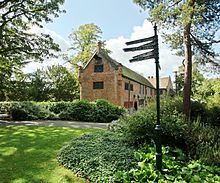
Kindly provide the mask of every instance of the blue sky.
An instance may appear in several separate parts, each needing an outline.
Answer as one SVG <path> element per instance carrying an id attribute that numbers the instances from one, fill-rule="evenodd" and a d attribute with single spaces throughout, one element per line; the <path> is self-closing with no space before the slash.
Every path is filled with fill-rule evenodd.
<path id="1" fill-rule="evenodd" d="M 93 23 L 100 27 L 103 33 L 101 39 L 106 41 L 106 47 L 113 52 L 109 55 L 114 59 L 133 70 L 145 76 L 155 76 L 155 64 L 153 59 L 145 61 L 133 63 L 129 63 L 129 58 L 140 53 L 127 53 L 123 52 L 123 48 L 126 47 L 125 42 L 136 39 L 152 36 L 153 34 L 153 26 L 147 19 L 148 15 L 147 12 L 142 11 L 140 7 L 133 3 L 132 0 L 66 0 L 62 8 L 66 10 L 66 14 L 60 14 L 60 17 L 53 19 L 53 23 L 46 24 L 43 30 L 36 29 L 32 32 L 42 32 L 50 34 L 56 42 L 60 44 L 61 48 L 65 52 L 70 45 L 68 37 L 70 33 L 81 25 L 89 23 Z M 173 71 L 177 69 L 182 62 L 182 58 L 173 55 L 171 51 L 165 43 L 163 43 L 161 38 L 159 35 L 160 63 L 161 68 L 160 75 L 164 77 L 169 75 L 174 76 Z M 38 68 L 49 65 L 57 64 L 61 62 L 60 59 L 51 59 L 41 63 L 30 63 L 24 70 L 24 72 L 32 72 Z"/>
<path id="2" fill-rule="evenodd" d="M 63 7 L 67 12 L 65 14 L 61 14 L 59 18 L 54 19 L 53 23 L 48 24 L 45 26 L 49 29 L 56 31 L 56 33 L 60 34 L 63 38 L 68 39 L 68 35 L 72 32 L 73 29 L 77 29 L 81 25 L 89 23 L 94 23 L 100 27 L 103 32 L 102 38 L 106 40 L 120 36 L 129 37 L 132 32 L 132 29 L 134 26 L 141 25 L 147 16 L 147 12 L 139 11 L 142 9 L 135 4 L 130 0 L 65 0 L 65 3 Z"/>

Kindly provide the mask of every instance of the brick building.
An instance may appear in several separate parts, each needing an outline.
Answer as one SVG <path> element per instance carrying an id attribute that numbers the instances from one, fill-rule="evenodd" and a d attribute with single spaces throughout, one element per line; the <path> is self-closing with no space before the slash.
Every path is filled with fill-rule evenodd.
<path id="1" fill-rule="evenodd" d="M 172 82 L 170 76 L 166 77 L 161 77 L 159 81 L 160 87 L 160 94 L 163 95 L 168 95 L 172 96 L 176 93 L 175 92 L 173 88 Z M 148 79 L 151 84 L 156 88 L 156 78 L 155 78 L 151 76 L 149 76 Z"/>
<path id="2" fill-rule="evenodd" d="M 97 99 L 105 99 L 117 105 L 128 108 L 133 108 L 137 109 L 141 105 L 146 105 L 147 101 L 153 96 L 155 96 L 155 87 L 144 77 L 135 72 L 119 63 L 111 58 L 104 50 L 102 50 L 100 44 L 96 51 L 88 62 L 84 67 L 79 69 L 80 96 L 80 99 L 86 99 L 90 101 L 94 101 Z"/>

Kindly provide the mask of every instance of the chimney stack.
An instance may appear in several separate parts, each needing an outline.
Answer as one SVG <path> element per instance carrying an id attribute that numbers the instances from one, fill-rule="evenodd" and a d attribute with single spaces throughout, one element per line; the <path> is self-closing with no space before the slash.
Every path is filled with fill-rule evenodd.
<path id="1" fill-rule="evenodd" d="M 102 46 L 102 42 L 100 41 L 98 41 L 97 46 L 97 52 L 100 53 Z"/>

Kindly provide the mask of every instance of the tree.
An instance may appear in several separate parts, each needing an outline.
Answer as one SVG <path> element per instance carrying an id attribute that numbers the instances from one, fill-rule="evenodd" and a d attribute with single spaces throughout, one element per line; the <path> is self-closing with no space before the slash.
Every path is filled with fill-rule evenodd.
<path id="1" fill-rule="evenodd" d="M 70 58 L 70 62 L 72 65 L 76 65 L 81 62 L 84 66 L 88 61 L 88 60 L 91 56 L 97 45 L 98 40 L 101 38 L 102 31 L 101 30 L 98 26 L 92 23 L 88 24 L 81 25 L 78 29 L 77 29 L 71 33 L 69 37 L 72 44 L 71 50 L 75 51 L 75 55 Z"/>
<path id="2" fill-rule="evenodd" d="M 206 80 L 204 76 L 199 68 L 197 63 L 193 63 L 192 68 L 192 98 L 195 99 L 201 99 L 196 96 L 200 95 L 200 89 L 204 83 L 205 79 Z M 177 76 L 177 82 L 178 94 L 182 96 L 183 95 L 182 90 L 183 92 L 184 83 L 184 79 L 183 74 L 184 66 L 180 66 L 179 69 Z"/>
<path id="3" fill-rule="evenodd" d="M 46 57 L 54 55 L 52 51 L 59 51 L 59 46 L 53 42 L 53 40 L 50 36 L 45 34 L 37 35 L 30 32 L 31 27 L 35 26 L 43 28 L 43 22 L 52 22 L 51 15 L 57 18 L 59 13 L 64 12 L 58 8 L 63 4 L 65 0 L 42 1 L 44 0 L 4 0 L 0 2 L 0 10 L 1 14 L 0 19 L 0 61 L 4 60 L 13 64 L 13 67 L 17 67 L 21 66 L 26 63 L 34 60 L 37 61 L 42 60 Z"/>
<path id="4" fill-rule="evenodd" d="M 215 107 L 215 106 L 219 108 L 220 100 L 220 87 L 219 82 L 220 84 L 220 78 L 217 78 L 213 79 L 207 79 L 203 80 L 202 84 L 198 86 L 198 92 L 193 97 L 200 101 L 207 103 L 209 107 Z"/>
<path id="5" fill-rule="evenodd" d="M 35 101 L 48 101 L 49 99 L 50 86 L 47 79 L 45 71 L 42 69 L 37 69 L 35 72 L 27 74 L 24 82 L 25 82 L 27 86 L 26 88 L 27 98 L 26 100 Z"/>
<path id="6" fill-rule="evenodd" d="M 3 94 L 4 98 L 10 101 L 39 101 L 37 102 L 46 101 L 72 101 L 79 98 L 79 84 L 77 79 L 77 75 L 72 72 L 68 71 L 67 68 L 60 65 L 54 65 L 49 67 L 45 70 L 46 69 L 37 69 L 35 72 L 26 74 L 19 74 L 15 75 L 13 79 L 8 80 L 7 89 L 3 90 Z"/>
<path id="7" fill-rule="evenodd" d="M 65 67 L 60 65 L 54 65 L 50 67 L 49 66 L 46 72 L 46 77 L 49 84 L 50 91 L 49 92 L 49 96 L 50 100 L 57 101 L 72 101 L 75 99 L 79 99 L 79 84 L 77 79 L 77 75 L 72 72 L 68 71 L 69 70 Z"/>
<path id="8" fill-rule="evenodd" d="M 155 22 L 165 30 L 163 33 L 166 41 L 169 42 L 172 49 L 176 49 L 178 55 L 184 55 L 185 59 L 184 80 L 184 95 L 183 99 L 184 111 L 183 111 L 187 118 L 191 117 L 190 116 L 190 98 L 191 94 L 192 72 L 192 57 L 194 54 L 196 62 L 204 64 L 207 63 L 211 63 L 215 66 L 219 66 L 220 64 L 215 58 L 216 54 L 213 49 L 213 45 L 220 42 L 220 40 L 215 40 L 215 34 L 220 27 L 219 20 L 220 22 L 220 4 L 219 0 L 175 0 L 171 1 L 169 0 L 157 1 L 158 3 L 156 7 L 153 0 L 132 0 L 139 5 L 145 9 L 150 9 L 150 19 Z"/>

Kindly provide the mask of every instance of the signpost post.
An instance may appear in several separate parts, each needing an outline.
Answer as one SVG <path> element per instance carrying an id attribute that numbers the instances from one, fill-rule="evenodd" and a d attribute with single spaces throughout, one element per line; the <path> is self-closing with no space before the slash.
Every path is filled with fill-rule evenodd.
<path id="1" fill-rule="evenodd" d="M 124 48 L 123 50 L 126 52 L 131 51 L 148 50 L 152 50 L 145 53 L 143 53 L 139 55 L 134 56 L 133 58 L 128 61 L 133 62 L 134 62 L 151 59 L 153 58 L 155 59 L 156 69 L 156 94 L 157 114 L 157 118 L 155 130 L 156 132 L 156 154 L 155 152 L 156 158 L 156 166 L 159 171 L 163 170 L 162 169 L 162 154 L 161 135 L 160 115 L 160 98 L 159 79 L 159 67 L 160 69 L 159 60 L 159 51 L 158 42 L 157 27 L 155 23 L 154 28 L 154 36 L 153 36 L 146 38 L 141 39 L 128 42 L 126 42 L 126 45 L 139 44 L 137 43 L 149 42 L 136 47 Z"/>

